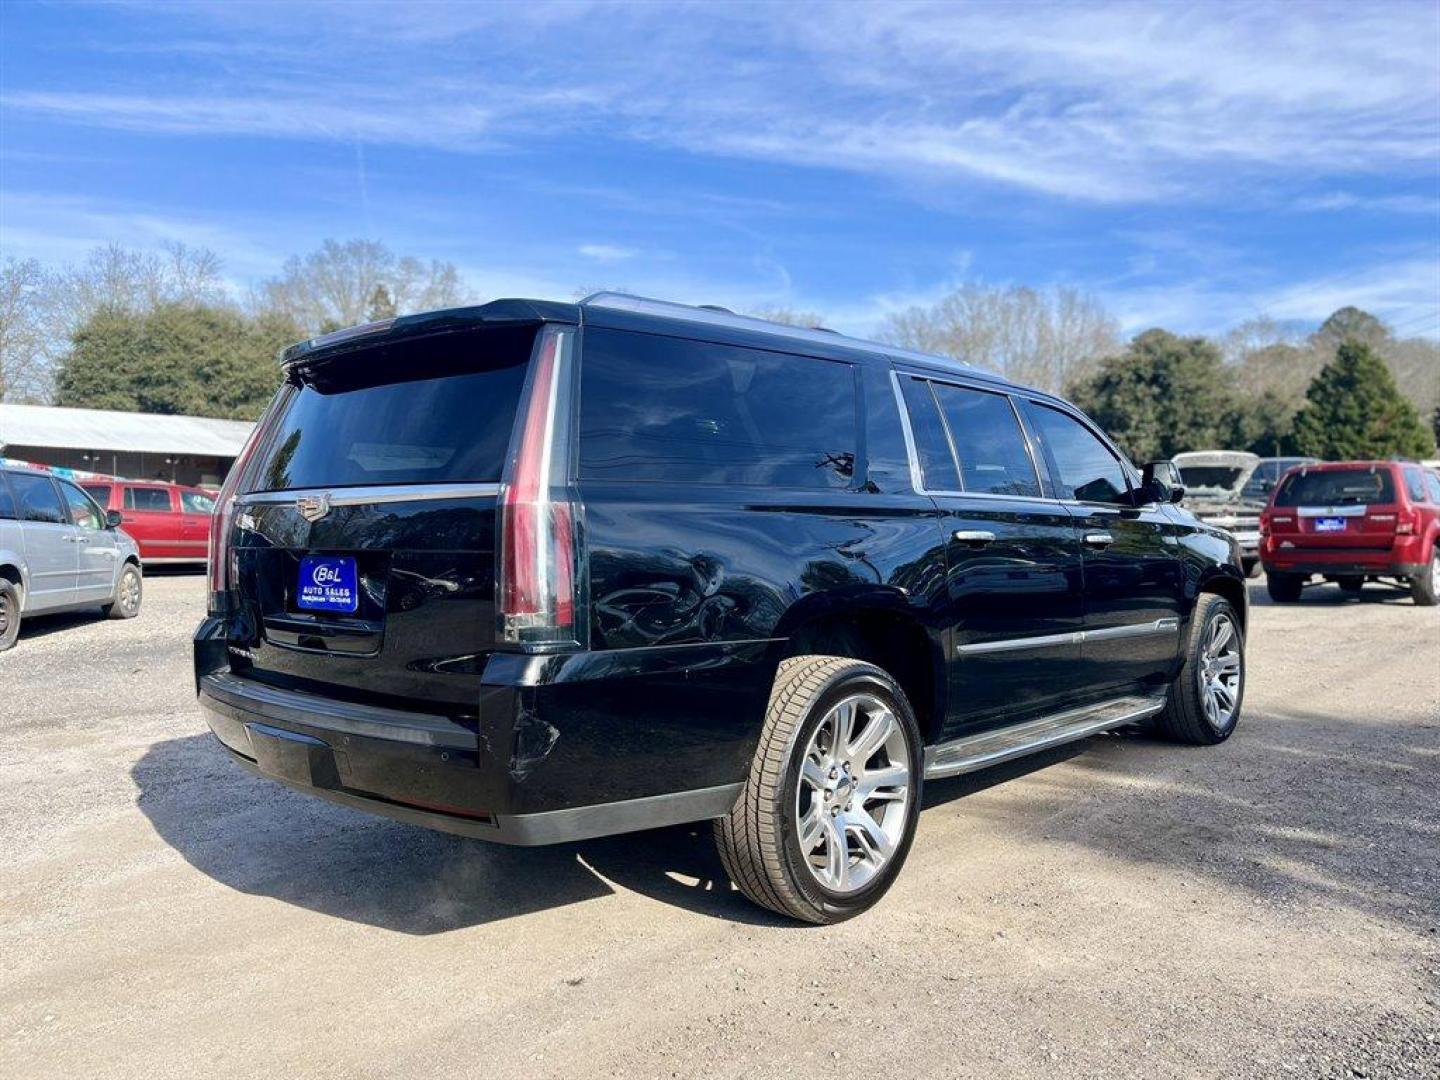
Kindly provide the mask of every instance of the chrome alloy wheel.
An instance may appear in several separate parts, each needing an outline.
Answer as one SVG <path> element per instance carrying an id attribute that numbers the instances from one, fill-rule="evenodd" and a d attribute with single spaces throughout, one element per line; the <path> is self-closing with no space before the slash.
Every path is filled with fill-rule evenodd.
<path id="1" fill-rule="evenodd" d="M 1239 633 L 1230 615 L 1217 614 L 1210 625 L 1202 648 L 1198 670 L 1199 690 L 1207 720 L 1214 730 L 1224 732 L 1235 721 L 1241 685 L 1243 661 Z"/>
<path id="2" fill-rule="evenodd" d="M 134 570 L 125 572 L 122 576 L 117 600 L 122 610 L 128 615 L 133 615 L 138 611 L 141 593 L 141 585 L 139 576 Z"/>
<path id="3" fill-rule="evenodd" d="M 800 849 L 817 883 L 835 893 L 853 893 L 872 881 L 893 855 L 904 834 L 911 796 L 910 750 L 904 728 L 884 702 L 871 694 L 855 694 L 839 702 L 826 713 L 807 744 L 796 794 L 795 821 Z"/>
<path id="4" fill-rule="evenodd" d="M 11 610 L 10 595 L 5 593 L 0 593 L 0 639 L 3 639 L 10 628 L 11 621 L 14 616 Z"/>

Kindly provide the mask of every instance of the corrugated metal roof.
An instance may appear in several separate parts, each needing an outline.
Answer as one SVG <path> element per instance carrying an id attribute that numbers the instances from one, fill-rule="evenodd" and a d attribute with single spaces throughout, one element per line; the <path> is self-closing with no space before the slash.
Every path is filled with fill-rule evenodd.
<path id="1" fill-rule="evenodd" d="M 103 410 L 0 403 L 0 449 L 11 446 L 197 455 L 233 458 L 238 455 L 253 426 L 248 422 L 188 416 L 133 413 Z"/>

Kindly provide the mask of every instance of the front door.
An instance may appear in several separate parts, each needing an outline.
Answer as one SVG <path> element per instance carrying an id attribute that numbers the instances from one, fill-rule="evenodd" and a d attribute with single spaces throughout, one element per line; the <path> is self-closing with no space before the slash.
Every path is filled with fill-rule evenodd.
<path id="1" fill-rule="evenodd" d="M 40 473 L 11 472 L 8 477 L 15 501 L 29 574 L 29 587 L 24 608 L 29 613 L 74 603 L 78 561 L 77 529 L 71 523 L 58 489 L 50 476 Z"/>
<path id="2" fill-rule="evenodd" d="M 60 479 L 58 484 L 67 504 L 67 510 L 76 530 L 75 542 L 77 557 L 76 599 L 106 602 L 114 595 L 119 552 L 113 532 L 105 528 L 104 513 L 94 501 L 76 485 Z"/>
<path id="3" fill-rule="evenodd" d="M 1009 396 L 976 386 L 910 375 L 898 375 L 925 488 L 945 515 L 949 646 L 948 679 L 952 714 L 946 719 L 942 739 L 1051 711 L 1070 689 L 1081 654 L 1079 633 L 1083 626 L 1082 557 L 1076 523 L 1062 503 L 1044 496 L 1037 470 Z"/>
<path id="4" fill-rule="evenodd" d="M 1142 684 L 1162 685 L 1170 678 L 1178 651 L 1185 590 L 1175 528 L 1158 504 L 1137 505 L 1135 478 L 1107 442 L 1077 417 L 1059 409 L 1027 400 L 1022 406 L 1032 440 L 1049 473 L 1055 494 L 1064 500 L 1079 529 L 1084 561 L 1085 622 L 1078 681 L 1086 690 Z"/>

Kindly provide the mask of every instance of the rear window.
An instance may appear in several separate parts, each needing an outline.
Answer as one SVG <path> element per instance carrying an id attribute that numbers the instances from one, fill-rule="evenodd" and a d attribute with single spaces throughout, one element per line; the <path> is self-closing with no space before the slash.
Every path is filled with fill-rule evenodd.
<path id="1" fill-rule="evenodd" d="M 172 508 L 170 494 L 168 489 L 127 487 L 124 491 L 124 509 L 146 512 L 169 512 Z"/>
<path id="2" fill-rule="evenodd" d="M 831 488 L 846 488 L 854 482 L 858 441 L 854 368 L 844 363 L 754 349 L 618 331 L 590 330 L 586 332 L 581 383 L 580 464 L 581 476 L 592 479 Z"/>
<path id="3" fill-rule="evenodd" d="M 251 490 L 454 482 L 499 482 L 535 335 L 534 326 L 444 335 L 348 354 L 301 373 L 273 423 L 249 484 Z"/>
<path id="4" fill-rule="evenodd" d="M 1243 468 L 1231 466 L 1211 466 L 1193 465 L 1180 468 L 1182 481 L 1187 488 L 1204 488 L 1233 489 L 1243 473 Z"/>
<path id="5" fill-rule="evenodd" d="M 1279 507 L 1382 504 L 1395 502 L 1395 491 L 1391 469 L 1386 467 L 1294 472 L 1287 476 L 1276 493 L 1275 505 Z"/>
<path id="6" fill-rule="evenodd" d="M 93 484 L 81 484 L 82 488 L 88 493 L 103 507 L 108 506 L 110 497 L 111 489 L 111 485 Z"/>

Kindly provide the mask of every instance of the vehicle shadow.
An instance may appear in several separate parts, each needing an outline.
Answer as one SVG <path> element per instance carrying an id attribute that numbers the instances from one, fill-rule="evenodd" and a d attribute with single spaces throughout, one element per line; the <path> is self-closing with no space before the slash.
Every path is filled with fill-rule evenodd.
<path id="1" fill-rule="evenodd" d="M 1252 606 L 1261 607 L 1329 606 L 1333 607 L 1354 604 L 1414 605 L 1409 590 L 1378 583 L 1367 583 L 1359 593 L 1345 592 L 1333 583 L 1316 583 L 1306 586 L 1299 601 L 1292 603 L 1278 604 L 1269 596 L 1263 579 L 1248 582 L 1249 599 Z"/>
<path id="2" fill-rule="evenodd" d="M 28 614 L 22 619 L 17 640 L 21 642 L 32 639 L 37 639 L 82 625 L 106 621 L 106 617 L 98 607 L 53 614 Z"/>
<path id="3" fill-rule="evenodd" d="M 615 884 L 680 908 L 731 921 L 778 926 L 793 925 L 752 905 L 730 886 L 713 846 L 708 822 L 549 847 L 516 848 L 448 835 L 335 806 L 240 770 L 209 734 L 174 739 L 153 745 L 132 769 L 140 807 L 161 837 L 192 865 L 215 880 L 246 893 L 270 897 L 333 916 L 409 934 L 436 934 L 611 895 Z"/>

